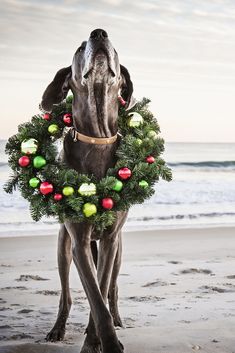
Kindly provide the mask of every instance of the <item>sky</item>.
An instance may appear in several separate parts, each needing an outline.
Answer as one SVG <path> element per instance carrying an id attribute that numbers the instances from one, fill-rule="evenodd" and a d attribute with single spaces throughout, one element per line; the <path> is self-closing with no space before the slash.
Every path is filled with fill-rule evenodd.
<path id="1" fill-rule="evenodd" d="M 120 62 L 129 69 L 134 86 L 135 98 L 148 97 L 152 100 L 151 109 L 160 123 L 162 135 L 167 142 L 235 142 L 235 0 L 144 0 L 140 1 L 122 0 L 62 0 L 58 1 L 48 0 L 0 0 L 0 93 L 1 121 L 0 138 L 7 138 L 17 131 L 17 125 L 30 119 L 32 115 L 37 114 L 41 97 L 46 87 L 60 68 L 70 65 L 74 53 L 82 41 L 88 39 L 90 32 L 96 28 L 103 28 L 108 32 L 109 37 L 119 54 Z"/>

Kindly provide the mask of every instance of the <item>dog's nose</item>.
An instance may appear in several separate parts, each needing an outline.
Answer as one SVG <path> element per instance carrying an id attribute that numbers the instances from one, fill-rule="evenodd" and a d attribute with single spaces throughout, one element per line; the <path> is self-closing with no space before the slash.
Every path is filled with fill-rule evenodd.
<path id="1" fill-rule="evenodd" d="M 90 35 L 90 38 L 95 39 L 104 39 L 108 37 L 108 35 L 106 31 L 102 29 L 96 29 L 92 31 Z"/>

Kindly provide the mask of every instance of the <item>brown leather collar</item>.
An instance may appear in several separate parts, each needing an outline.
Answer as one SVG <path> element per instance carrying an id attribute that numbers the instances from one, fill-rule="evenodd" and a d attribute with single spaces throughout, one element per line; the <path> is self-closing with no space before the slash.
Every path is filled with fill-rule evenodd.
<path id="1" fill-rule="evenodd" d="M 114 143 L 117 139 L 117 134 L 108 138 L 101 138 L 93 137 L 82 134 L 75 130 L 75 128 L 71 128 L 70 132 L 71 131 L 74 142 L 79 141 L 77 140 L 90 144 L 96 144 L 105 145 Z"/>

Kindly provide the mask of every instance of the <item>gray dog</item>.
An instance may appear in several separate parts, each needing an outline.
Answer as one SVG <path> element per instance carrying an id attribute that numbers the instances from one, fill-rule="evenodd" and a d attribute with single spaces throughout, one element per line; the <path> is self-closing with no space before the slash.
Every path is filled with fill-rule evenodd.
<path id="1" fill-rule="evenodd" d="M 119 104 L 118 98 L 119 92 L 126 102 L 126 109 L 131 108 L 133 87 L 128 70 L 119 63 L 118 55 L 108 38 L 108 34 L 103 29 L 96 29 L 90 34 L 90 38 L 82 43 L 75 53 L 71 66 L 58 71 L 54 79 L 45 90 L 42 99 L 41 106 L 45 111 L 50 112 L 54 104 L 60 103 L 71 89 L 73 93 L 73 112 L 74 128 L 66 136 L 64 140 L 63 158 L 67 165 L 80 173 L 93 174 L 99 179 L 105 176 L 107 170 L 115 164 L 115 154 L 119 141 L 117 134 L 118 124 L 117 124 Z M 66 222 L 61 226 L 58 243 L 58 265 L 62 289 L 57 320 L 54 326 L 47 336 L 47 340 L 52 341 L 62 340 L 65 333 L 65 327 L 72 302 L 69 289 L 69 272 L 71 263 L 73 259 L 88 299 L 91 311 L 84 344 L 80 353 L 120 353 L 125 351 L 116 334 L 114 326 L 122 326 L 117 304 L 117 279 L 120 267 L 122 247 L 121 236 L 121 230 L 127 216 L 127 212 L 119 212 L 116 223 L 107 231 L 97 234 L 92 226 L 87 223 L 76 223 Z M 98 251 L 97 249 L 96 240 L 100 240 Z M 109 301 L 109 311 L 107 307 L 107 301 Z"/>

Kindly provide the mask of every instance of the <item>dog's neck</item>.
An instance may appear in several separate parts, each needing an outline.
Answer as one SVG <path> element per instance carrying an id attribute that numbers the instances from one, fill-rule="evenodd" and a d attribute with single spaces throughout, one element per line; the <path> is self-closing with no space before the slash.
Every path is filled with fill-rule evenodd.
<path id="1" fill-rule="evenodd" d="M 118 127 L 117 128 L 118 109 L 119 105 L 117 96 L 118 96 L 117 92 L 113 93 L 109 92 L 108 86 L 101 83 L 95 83 L 88 91 L 88 93 L 82 94 L 78 96 L 75 92 L 74 96 L 73 107 L 74 127 L 81 133 L 93 137 L 110 137 L 116 134 Z"/>

